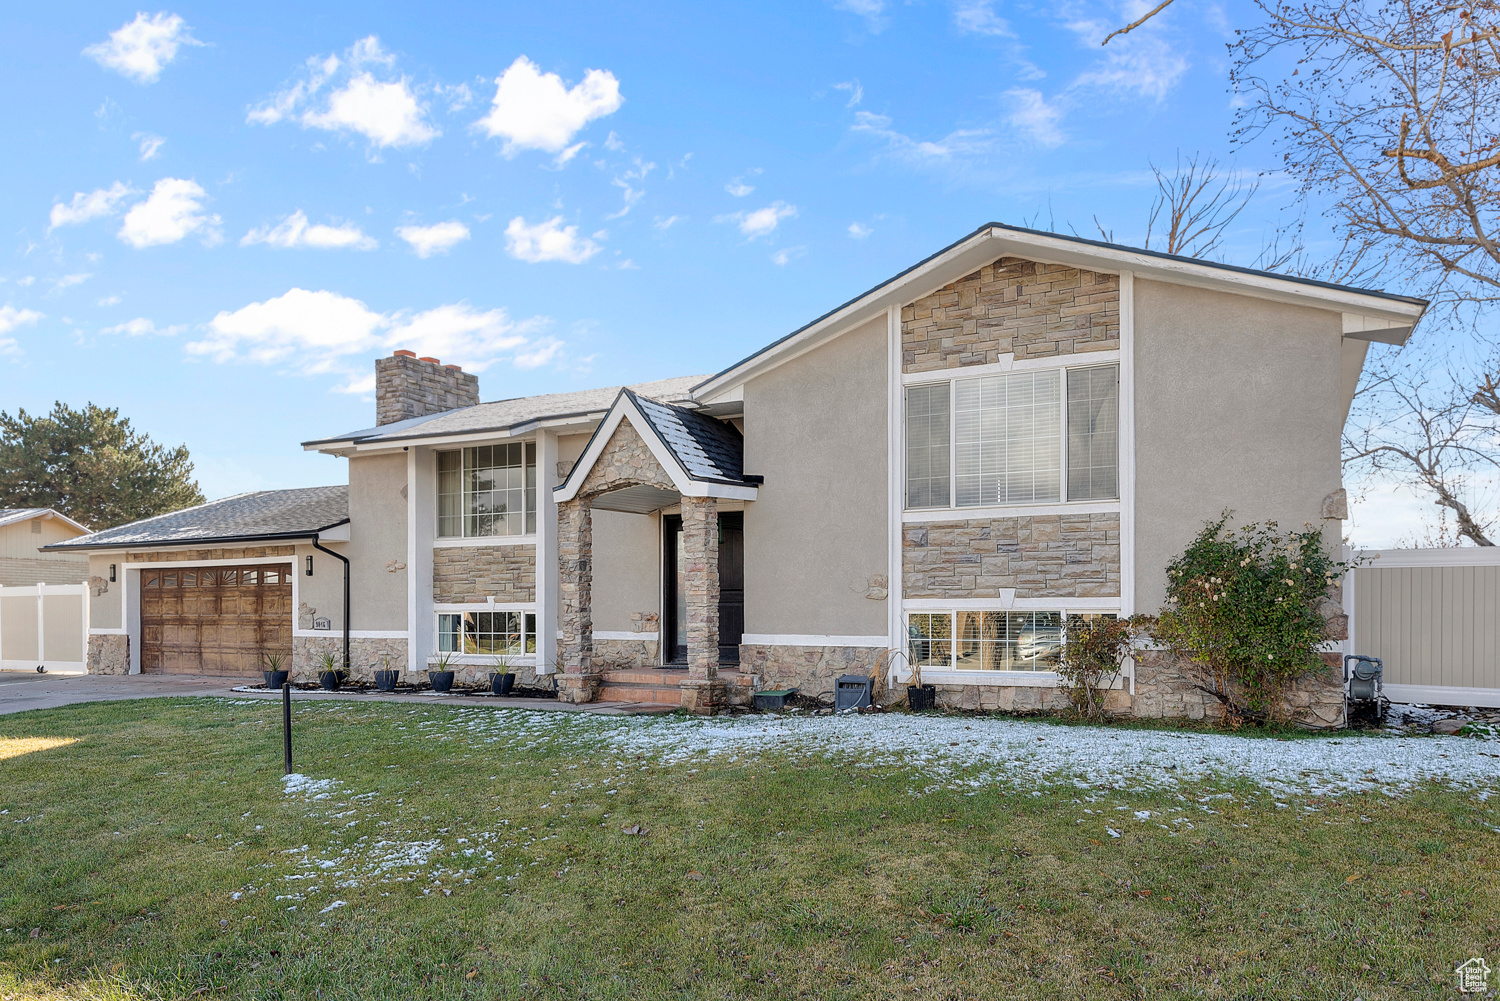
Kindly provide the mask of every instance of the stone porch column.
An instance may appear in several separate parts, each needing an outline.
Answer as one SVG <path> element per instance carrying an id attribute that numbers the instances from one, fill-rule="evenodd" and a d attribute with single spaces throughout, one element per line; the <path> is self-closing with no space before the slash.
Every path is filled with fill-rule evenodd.
<path id="1" fill-rule="evenodd" d="M 689 678 L 682 686 L 682 706 L 695 713 L 711 714 L 723 704 L 723 683 L 718 680 L 719 648 L 719 539 L 717 499 L 682 496 L 681 513 L 683 524 L 682 562 L 687 618 L 686 642 Z"/>
<path id="2" fill-rule="evenodd" d="M 558 643 L 558 697 L 561 702 L 589 703 L 596 697 L 599 680 L 592 663 L 591 591 L 592 587 L 592 509 L 589 499 L 576 498 L 558 506 L 557 552 L 558 556 L 558 626 L 562 635 Z"/>

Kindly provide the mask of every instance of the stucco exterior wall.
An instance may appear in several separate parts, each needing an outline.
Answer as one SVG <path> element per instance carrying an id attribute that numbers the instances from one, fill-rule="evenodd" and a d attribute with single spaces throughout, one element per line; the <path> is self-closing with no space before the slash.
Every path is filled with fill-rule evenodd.
<path id="1" fill-rule="evenodd" d="M 635 632 L 644 615 L 659 615 L 661 600 L 661 557 L 659 545 L 660 520 L 658 515 L 644 515 L 596 509 L 593 515 L 593 630 L 609 632 Z"/>
<path id="2" fill-rule="evenodd" d="M 118 568 L 122 561 L 119 555 L 93 555 L 88 558 L 88 579 L 91 586 L 90 591 L 89 620 L 91 629 L 123 629 L 123 571 Z M 112 563 L 117 565 L 117 581 L 112 583 L 108 581 L 109 567 Z"/>
<path id="3" fill-rule="evenodd" d="M 887 572 L 887 330 L 883 316 L 745 384 L 745 472 L 766 476 L 756 501 L 745 505 L 745 632 L 752 634 L 881 635 L 887 633 L 886 600 L 866 598 L 877 577 L 883 586 Z"/>
<path id="4" fill-rule="evenodd" d="M 350 542 L 324 544 L 351 560 L 351 627 L 356 630 L 404 631 L 407 617 L 406 575 L 407 549 L 407 462 L 405 454 L 351 458 L 348 463 L 349 490 Z"/>
<path id="5" fill-rule="evenodd" d="M 1239 522 L 1276 520 L 1285 531 L 1310 523 L 1324 526 L 1327 544 L 1337 546 L 1341 523 L 1321 521 L 1323 498 L 1341 488 L 1340 441 L 1345 411 L 1345 376 L 1341 314 L 1332 312 L 1138 279 L 1135 284 L 1136 610 L 1154 612 L 1164 600 L 1166 564 L 1181 552 L 1206 521 L 1231 508 Z"/>
<path id="6" fill-rule="evenodd" d="M 906 306 L 902 310 L 903 372 L 914 373 L 996 363 L 1006 354 L 1020 359 L 1067 355 L 1119 348 L 1119 277 L 1010 257 L 1004 257 Z"/>
<path id="7" fill-rule="evenodd" d="M 299 629 L 312 629 L 316 620 L 327 619 L 330 630 L 341 632 L 343 627 L 343 564 L 328 554 L 316 550 L 309 544 L 300 544 L 295 547 L 293 569 L 298 603 L 294 625 Z M 313 562 L 313 575 L 306 575 L 306 560 L 311 555 Z M 227 551 L 227 558 L 236 558 L 235 551 Z M 351 606 L 355 606 L 354 593 L 351 585 Z M 348 544 L 340 542 L 339 547 L 347 549 Z"/>

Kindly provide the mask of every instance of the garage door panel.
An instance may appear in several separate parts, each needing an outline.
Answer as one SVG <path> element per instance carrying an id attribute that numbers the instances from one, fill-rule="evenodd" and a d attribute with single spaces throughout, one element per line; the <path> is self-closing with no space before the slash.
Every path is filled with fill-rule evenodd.
<path id="1" fill-rule="evenodd" d="M 142 571 L 141 600 L 142 672 L 153 672 L 251 676 L 261 671 L 264 653 L 291 654 L 291 580 L 282 566 L 266 567 L 212 568 L 192 567 Z"/>

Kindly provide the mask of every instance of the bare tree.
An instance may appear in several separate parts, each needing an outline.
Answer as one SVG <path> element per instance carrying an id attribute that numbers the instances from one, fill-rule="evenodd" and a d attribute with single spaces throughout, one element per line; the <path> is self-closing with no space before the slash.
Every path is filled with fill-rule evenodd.
<path id="1" fill-rule="evenodd" d="M 1451 304 L 1489 304 L 1500 300 L 1500 50 L 1496 0 L 1465 6 L 1409 0 L 1310 0 L 1299 6 L 1256 0 L 1265 21 L 1243 33 L 1234 46 L 1233 86 L 1249 104 L 1240 112 L 1235 136 L 1241 142 L 1269 134 L 1305 199 L 1327 199 L 1326 213 L 1343 240 L 1343 257 L 1378 263 L 1387 279 L 1401 280 Z"/>
<path id="2" fill-rule="evenodd" d="M 1158 186 L 1158 194 L 1152 205 L 1147 229 L 1146 248 L 1163 250 L 1167 253 L 1202 258 L 1215 254 L 1220 248 L 1226 228 L 1241 214 L 1258 187 L 1258 182 L 1245 183 L 1237 172 L 1223 176 L 1218 159 L 1197 154 L 1185 162 L 1179 151 L 1173 172 L 1169 175 L 1152 162 L 1151 167 Z"/>
<path id="3" fill-rule="evenodd" d="M 1499 410 L 1492 411 L 1487 403 L 1464 391 L 1463 377 L 1433 377 L 1422 370 L 1419 359 L 1408 357 L 1405 362 L 1377 364 L 1369 373 L 1356 398 L 1356 411 L 1344 432 L 1345 465 L 1377 474 L 1392 474 L 1429 490 L 1439 508 L 1453 517 L 1458 537 L 1479 546 L 1493 546 L 1494 521 L 1473 511 L 1470 502 L 1474 479 L 1500 472 L 1500 461 L 1493 447 Z"/>

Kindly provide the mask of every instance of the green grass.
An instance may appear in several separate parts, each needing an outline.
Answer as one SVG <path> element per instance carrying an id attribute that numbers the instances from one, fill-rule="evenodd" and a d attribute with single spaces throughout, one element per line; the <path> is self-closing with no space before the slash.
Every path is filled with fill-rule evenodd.
<path id="1" fill-rule="evenodd" d="M 343 783 L 326 801 L 285 795 L 280 785 L 279 705 L 211 700 L 156 700 L 79 706 L 0 718 L 0 750 L 8 738 L 75 738 L 77 742 L 0 759 L 0 961 L 0 998 L 819 998 L 1444 998 L 1453 996 L 1451 968 L 1472 955 L 1500 961 L 1500 885 L 1495 876 L 1500 812 L 1468 795 L 1439 791 L 1318 801 L 1316 814 L 1242 792 L 1204 812 L 1175 794 L 1110 794 L 1086 807 L 1130 819 L 1117 805 L 1191 819 L 1175 837 L 1151 823 L 1121 822 L 1122 838 L 1102 838 L 1075 790 L 912 793 L 910 776 L 836 761 L 718 760 L 668 766 L 619 756 L 585 739 L 595 720 L 569 717 L 574 742 L 524 737 L 513 713 L 515 739 L 479 740 L 454 722 L 475 717 L 424 705 L 325 703 L 297 707 L 298 771 Z M 432 860 L 345 888 L 312 861 L 372 857 L 375 842 L 439 841 Z"/>

